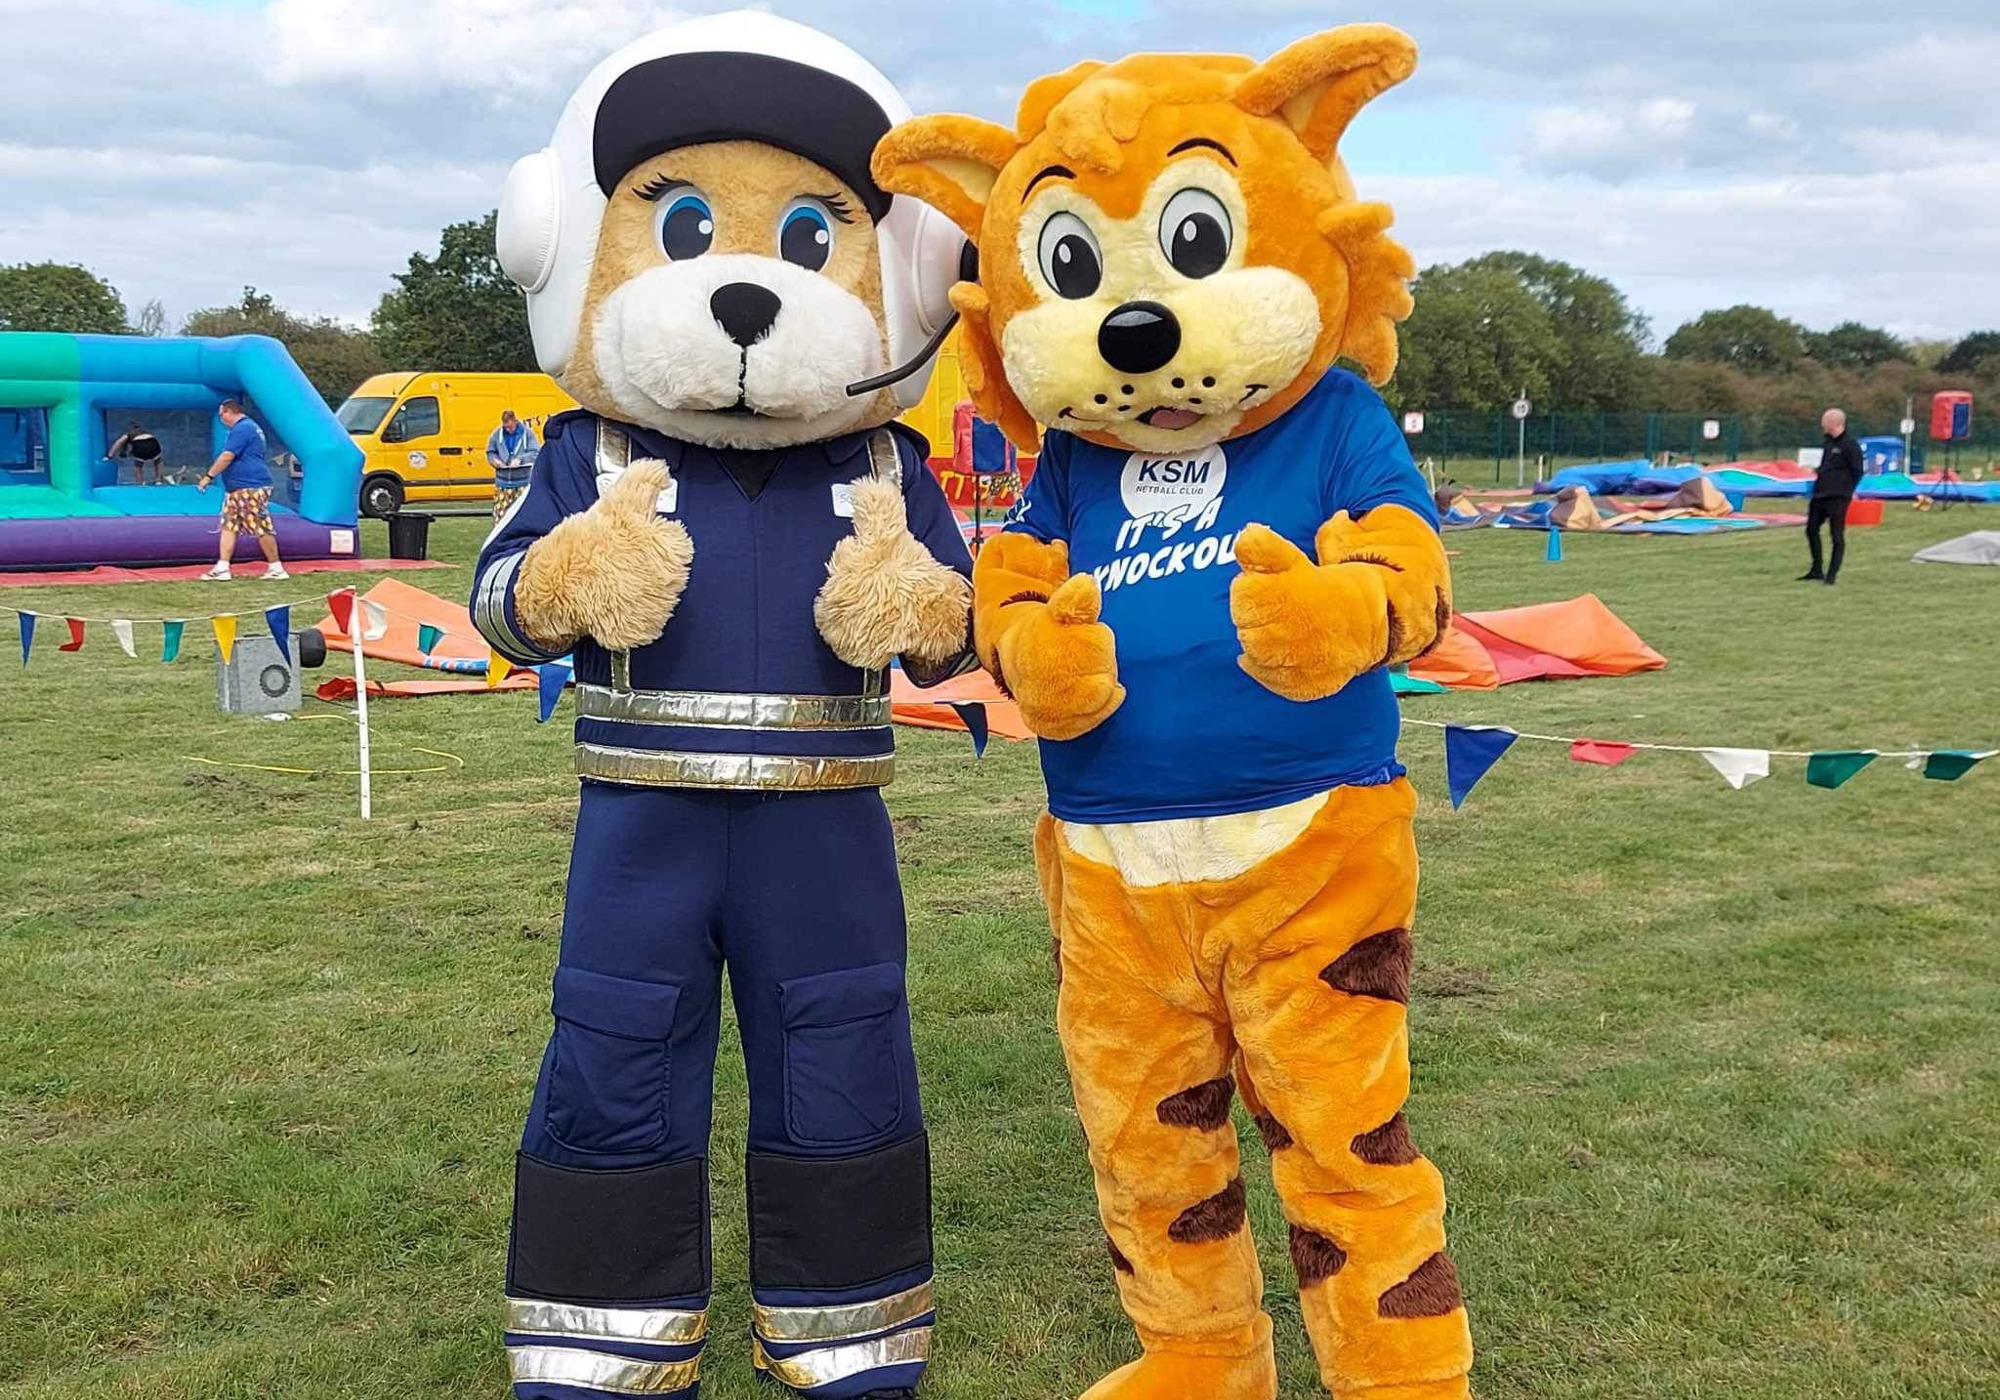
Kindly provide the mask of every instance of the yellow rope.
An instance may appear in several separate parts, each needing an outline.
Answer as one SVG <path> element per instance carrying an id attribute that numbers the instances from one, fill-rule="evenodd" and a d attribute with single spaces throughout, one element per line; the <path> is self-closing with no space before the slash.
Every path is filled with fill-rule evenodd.
<path id="1" fill-rule="evenodd" d="M 206 766 L 273 773 L 291 776 L 313 777 L 317 776 L 358 777 L 361 770 L 314 769 L 219 760 L 197 755 L 184 755 L 184 760 Z M 414 745 L 404 745 L 404 750 L 446 760 L 443 764 L 427 767 L 390 769 L 371 767 L 370 775 L 381 776 L 425 775 L 463 769 L 467 764 L 462 757 L 447 752 Z M 300 715 L 293 722 L 304 723 L 319 720 L 345 719 L 351 722 L 358 722 L 351 712 L 342 710 L 334 714 Z"/>

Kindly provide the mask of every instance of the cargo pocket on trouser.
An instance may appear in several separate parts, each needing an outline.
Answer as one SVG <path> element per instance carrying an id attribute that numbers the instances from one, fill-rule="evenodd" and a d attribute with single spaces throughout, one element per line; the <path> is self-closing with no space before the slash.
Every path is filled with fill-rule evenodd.
<path id="1" fill-rule="evenodd" d="M 558 966 L 554 983 L 553 1010 L 556 1022 L 545 1104 L 546 1127 L 556 1141 L 579 1152 L 636 1153 L 656 1148 L 667 1140 L 669 1128 L 670 1045 L 679 987 Z"/>
<path id="2" fill-rule="evenodd" d="M 899 964 L 887 963 L 790 980 L 779 984 L 784 1043 L 787 1126 L 792 1139 L 802 1145 L 850 1146 L 881 1138 L 899 1126 L 904 1114 L 900 1042 L 907 1033 L 903 971 Z"/>

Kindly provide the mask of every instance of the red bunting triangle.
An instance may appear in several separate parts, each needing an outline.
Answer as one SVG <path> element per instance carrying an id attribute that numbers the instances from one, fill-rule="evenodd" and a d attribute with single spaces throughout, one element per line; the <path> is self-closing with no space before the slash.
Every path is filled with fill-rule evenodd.
<path id="1" fill-rule="evenodd" d="M 62 652 L 78 652 L 84 644 L 84 620 L 77 618 L 67 618 L 66 622 L 70 635 L 70 640 L 57 648 Z"/>
<path id="2" fill-rule="evenodd" d="M 343 588 L 327 594 L 327 600 L 330 611 L 338 629 L 342 634 L 351 635 L 351 621 L 355 598 L 355 590 L 351 588 Z"/>
<path id="3" fill-rule="evenodd" d="M 1573 761 L 1609 767 L 1615 767 L 1632 757 L 1637 750 L 1632 745 L 1611 741 L 1580 739 L 1572 743 L 1570 756 Z"/>

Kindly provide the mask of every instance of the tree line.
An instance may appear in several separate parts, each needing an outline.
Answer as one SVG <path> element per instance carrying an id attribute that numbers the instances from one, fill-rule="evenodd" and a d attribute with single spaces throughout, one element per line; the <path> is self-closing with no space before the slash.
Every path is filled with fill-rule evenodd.
<path id="1" fill-rule="evenodd" d="M 1743 305 L 1704 313 L 1674 330 L 1656 350 L 1651 326 L 1613 283 L 1569 264 L 1523 252 L 1504 251 L 1423 269 L 1413 287 L 1416 309 L 1401 331 L 1402 365 L 1385 393 L 1395 408 L 1498 410 L 1524 391 L 1541 412 L 1645 411 L 1813 415 L 1830 403 L 1870 417 L 1900 416 L 1905 402 L 1945 387 L 2000 393 L 2000 331 L 1980 331 L 1954 341 L 1911 342 L 1854 321 L 1816 332 L 1765 308 Z M 523 299 L 501 271 L 494 249 L 496 215 L 445 227 L 435 254 L 413 253 L 364 326 L 294 315 L 249 286 L 236 304 L 198 310 L 176 329 L 189 335 L 267 334 L 283 342 L 319 392 L 336 405 L 366 376 L 388 368 L 529 371 L 536 367 Z M 0 267 L 0 329 L 163 335 L 170 328 L 157 301 L 130 315 L 117 289 L 81 267 L 43 263 Z"/>

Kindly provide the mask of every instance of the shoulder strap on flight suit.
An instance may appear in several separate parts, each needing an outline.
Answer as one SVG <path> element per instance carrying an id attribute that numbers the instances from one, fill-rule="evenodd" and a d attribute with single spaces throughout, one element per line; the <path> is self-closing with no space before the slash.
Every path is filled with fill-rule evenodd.
<path id="1" fill-rule="evenodd" d="M 871 465 L 871 474 L 878 479 L 886 479 L 900 489 L 902 484 L 902 462 L 891 430 L 884 428 L 871 435 L 869 446 Z"/>

